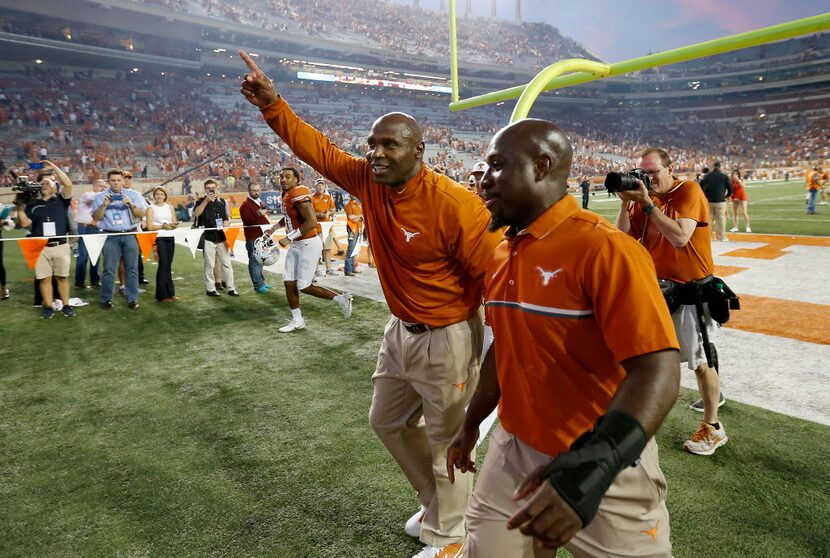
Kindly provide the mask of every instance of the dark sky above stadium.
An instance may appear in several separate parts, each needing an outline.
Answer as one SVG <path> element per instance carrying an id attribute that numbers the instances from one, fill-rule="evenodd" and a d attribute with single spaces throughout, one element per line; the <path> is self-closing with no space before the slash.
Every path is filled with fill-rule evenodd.
<path id="1" fill-rule="evenodd" d="M 603 60 L 615 62 L 789 21 L 828 12 L 828 0 L 629 0 L 613 2 L 609 0 L 522 0 L 523 20 L 547 22 L 578 41 Z M 498 0 L 498 18 L 513 19 L 515 12 L 515 0 Z M 472 0 L 474 16 L 490 16 L 490 0 Z M 421 8 L 438 10 L 440 0 L 420 0 Z M 464 14 L 466 0 L 456 0 L 459 18 Z M 391 0 L 396 3 L 412 5 L 412 0 Z"/>

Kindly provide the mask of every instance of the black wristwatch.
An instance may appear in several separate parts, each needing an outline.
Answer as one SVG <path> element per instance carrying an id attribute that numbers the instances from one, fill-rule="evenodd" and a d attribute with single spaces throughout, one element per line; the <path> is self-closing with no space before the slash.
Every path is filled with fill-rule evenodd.
<path id="1" fill-rule="evenodd" d="M 655 208 L 656 207 L 654 204 L 650 204 L 644 207 L 643 208 L 643 212 L 645 215 L 649 215 Z"/>

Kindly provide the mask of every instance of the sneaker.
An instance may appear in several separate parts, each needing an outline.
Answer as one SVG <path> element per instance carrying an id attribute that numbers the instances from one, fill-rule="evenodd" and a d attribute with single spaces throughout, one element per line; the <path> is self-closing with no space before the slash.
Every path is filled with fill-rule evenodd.
<path id="1" fill-rule="evenodd" d="M 10 293 L 9 289 L 5 288 L 0 291 L 0 300 L 6 300 L 10 298 Z"/>
<path id="2" fill-rule="evenodd" d="M 240 296 L 238 292 L 236 290 L 232 289 L 227 292 L 227 294 L 230 296 L 236 297 Z"/>
<path id="3" fill-rule="evenodd" d="M 421 505 L 419 510 L 407 521 L 404 528 L 404 532 L 408 535 L 415 538 L 420 538 L 421 525 L 427 511 L 427 507 Z"/>
<path id="4" fill-rule="evenodd" d="M 272 289 L 265 285 L 255 289 L 256 292 L 260 294 L 267 294 Z"/>
<path id="5" fill-rule="evenodd" d="M 327 270 L 326 271 L 326 275 L 332 276 L 336 276 L 337 274 L 337 272 L 335 270 L 331 269 Z"/>
<path id="6" fill-rule="evenodd" d="M 326 275 L 326 273 L 324 271 L 318 270 L 316 271 L 315 272 L 315 277 L 325 277 Z"/>
<path id="7" fill-rule="evenodd" d="M 145 284 L 145 285 L 150 283 L 149 280 L 144 279 L 146 278 L 142 278 L 140 279 L 139 280 L 139 284 Z"/>
<path id="8" fill-rule="evenodd" d="M 138 310 L 140 307 L 138 301 L 130 301 L 127 306 L 128 306 L 129 309 L 134 310 Z"/>
<path id="9" fill-rule="evenodd" d="M 348 319 L 352 314 L 352 302 L 353 298 L 352 295 L 343 293 L 345 294 L 339 295 L 341 299 L 337 301 L 341 308 L 343 312 L 344 318 Z"/>
<path id="10" fill-rule="evenodd" d="M 281 333 L 287 333 L 292 332 L 296 330 L 300 330 L 305 329 L 305 324 L 303 320 L 296 321 L 292 319 L 287 325 L 280 328 L 277 330 Z"/>
<path id="11" fill-rule="evenodd" d="M 738 232 L 739 230 L 737 226 L 730 228 L 729 232 Z"/>
<path id="12" fill-rule="evenodd" d="M 438 547 L 429 545 L 423 548 L 419 553 L 415 554 L 412 558 L 454 558 L 459 555 L 462 545 L 461 543 L 453 543 L 442 547 Z"/>
<path id="13" fill-rule="evenodd" d="M 53 309 L 50 307 L 48 308 L 43 308 L 41 315 L 42 320 L 43 319 L 51 319 L 55 313 Z"/>
<path id="14" fill-rule="evenodd" d="M 113 305 L 111 301 L 107 301 L 105 302 L 101 302 L 99 303 L 101 308 L 107 310 L 113 309 Z"/>
<path id="15" fill-rule="evenodd" d="M 683 447 L 684 450 L 697 455 L 711 455 L 719 447 L 725 444 L 728 440 L 723 423 L 720 424 L 720 429 L 716 430 L 713 426 L 705 422 L 701 422 L 699 428 L 689 439 L 684 442 Z"/>
<path id="16" fill-rule="evenodd" d="M 67 305 L 64 305 L 61 312 L 66 317 L 70 317 L 68 318 L 75 317 L 76 315 L 74 310 L 71 306 Z"/>
<path id="17" fill-rule="evenodd" d="M 350 277 L 355 276 L 355 273 L 353 272 L 344 272 L 344 276 L 346 276 Z"/>
<path id="18" fill-rule="evenodd" d="M 73 286 L 77 289 L 79 289 L 86 290 L 91 289 L 91 286 L 83 284 L 76 284 Z"/>
<path id="19" fill-rule="evenodd" d="M 702 399 L 697 400 L 688 407 L 691 409 L 698 412 L 704 412 L 704 405 Z M 722 407 L 725 403 L 725 399 L 721 392 L 719 400 L 718 408 Z"/>
<path id="20" fill-rule="evenodd" d="M 139 288 L 138 287 L 137 292 L 141 294 L 146 293 L 146 290 L 144 289 Z"/>
<path id="21" fill-rule="evenodd" d="M 752 232 L 750 227 L 748 225 L 746 228 L 746 232 L 749 233 L 751 233 Z"/>
<path id="22" fill-rule="evenodd" d="M 221 295 L 216 291 L 207 291 L 206 294 L 206 296 L 213 297 L 220 297 Z"/>
<path id="23" fill-rule="evenodd" d="M 119 295 L 126 296 L 126 291 L 125 286 L 120 286 L 119 285 L 118 290 Z"/>

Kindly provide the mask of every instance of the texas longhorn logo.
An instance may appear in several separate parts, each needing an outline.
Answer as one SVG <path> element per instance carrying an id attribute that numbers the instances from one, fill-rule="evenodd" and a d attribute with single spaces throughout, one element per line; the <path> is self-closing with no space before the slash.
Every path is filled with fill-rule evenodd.
<path id="1" fill-rule="evenodd" d="M 549 282 L 553 278 L 562 271 L 561 267 L 555 270 L 551 271 L 545 270 L 541 266 L 537 266 L 536 269 L 540 274 L 543 280 L 543 286 L 548 286 Z"/>
<path id="2" fill-rule="evenodd" d="M 420 234 L 419 230 L 415 232 L 410 232 L 405 229 L 402 226 L 400 229 L 404 234 L 406 238 L 406 242 L 409 243 L 413 237 Z"/>

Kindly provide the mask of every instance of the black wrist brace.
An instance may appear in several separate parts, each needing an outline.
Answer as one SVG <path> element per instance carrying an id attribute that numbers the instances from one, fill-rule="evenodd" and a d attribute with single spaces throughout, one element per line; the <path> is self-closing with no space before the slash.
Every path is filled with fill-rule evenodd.
<path id="1" fill-rule="evenodd" d="M 610 411 L 598 419 L 593 429 L 584 433 L 572 445 L 570 451 L 560 454 L 545 468 L 544 475 L 558 493 L 576 512 L 582 520 L 583 527 L 587 526 L 595 516 L 602 498 L 621 470 L 629 466 L 635 466 L 647 442 L 646 434 L 641 424 L 630 414 L 619 411 Z"/>

